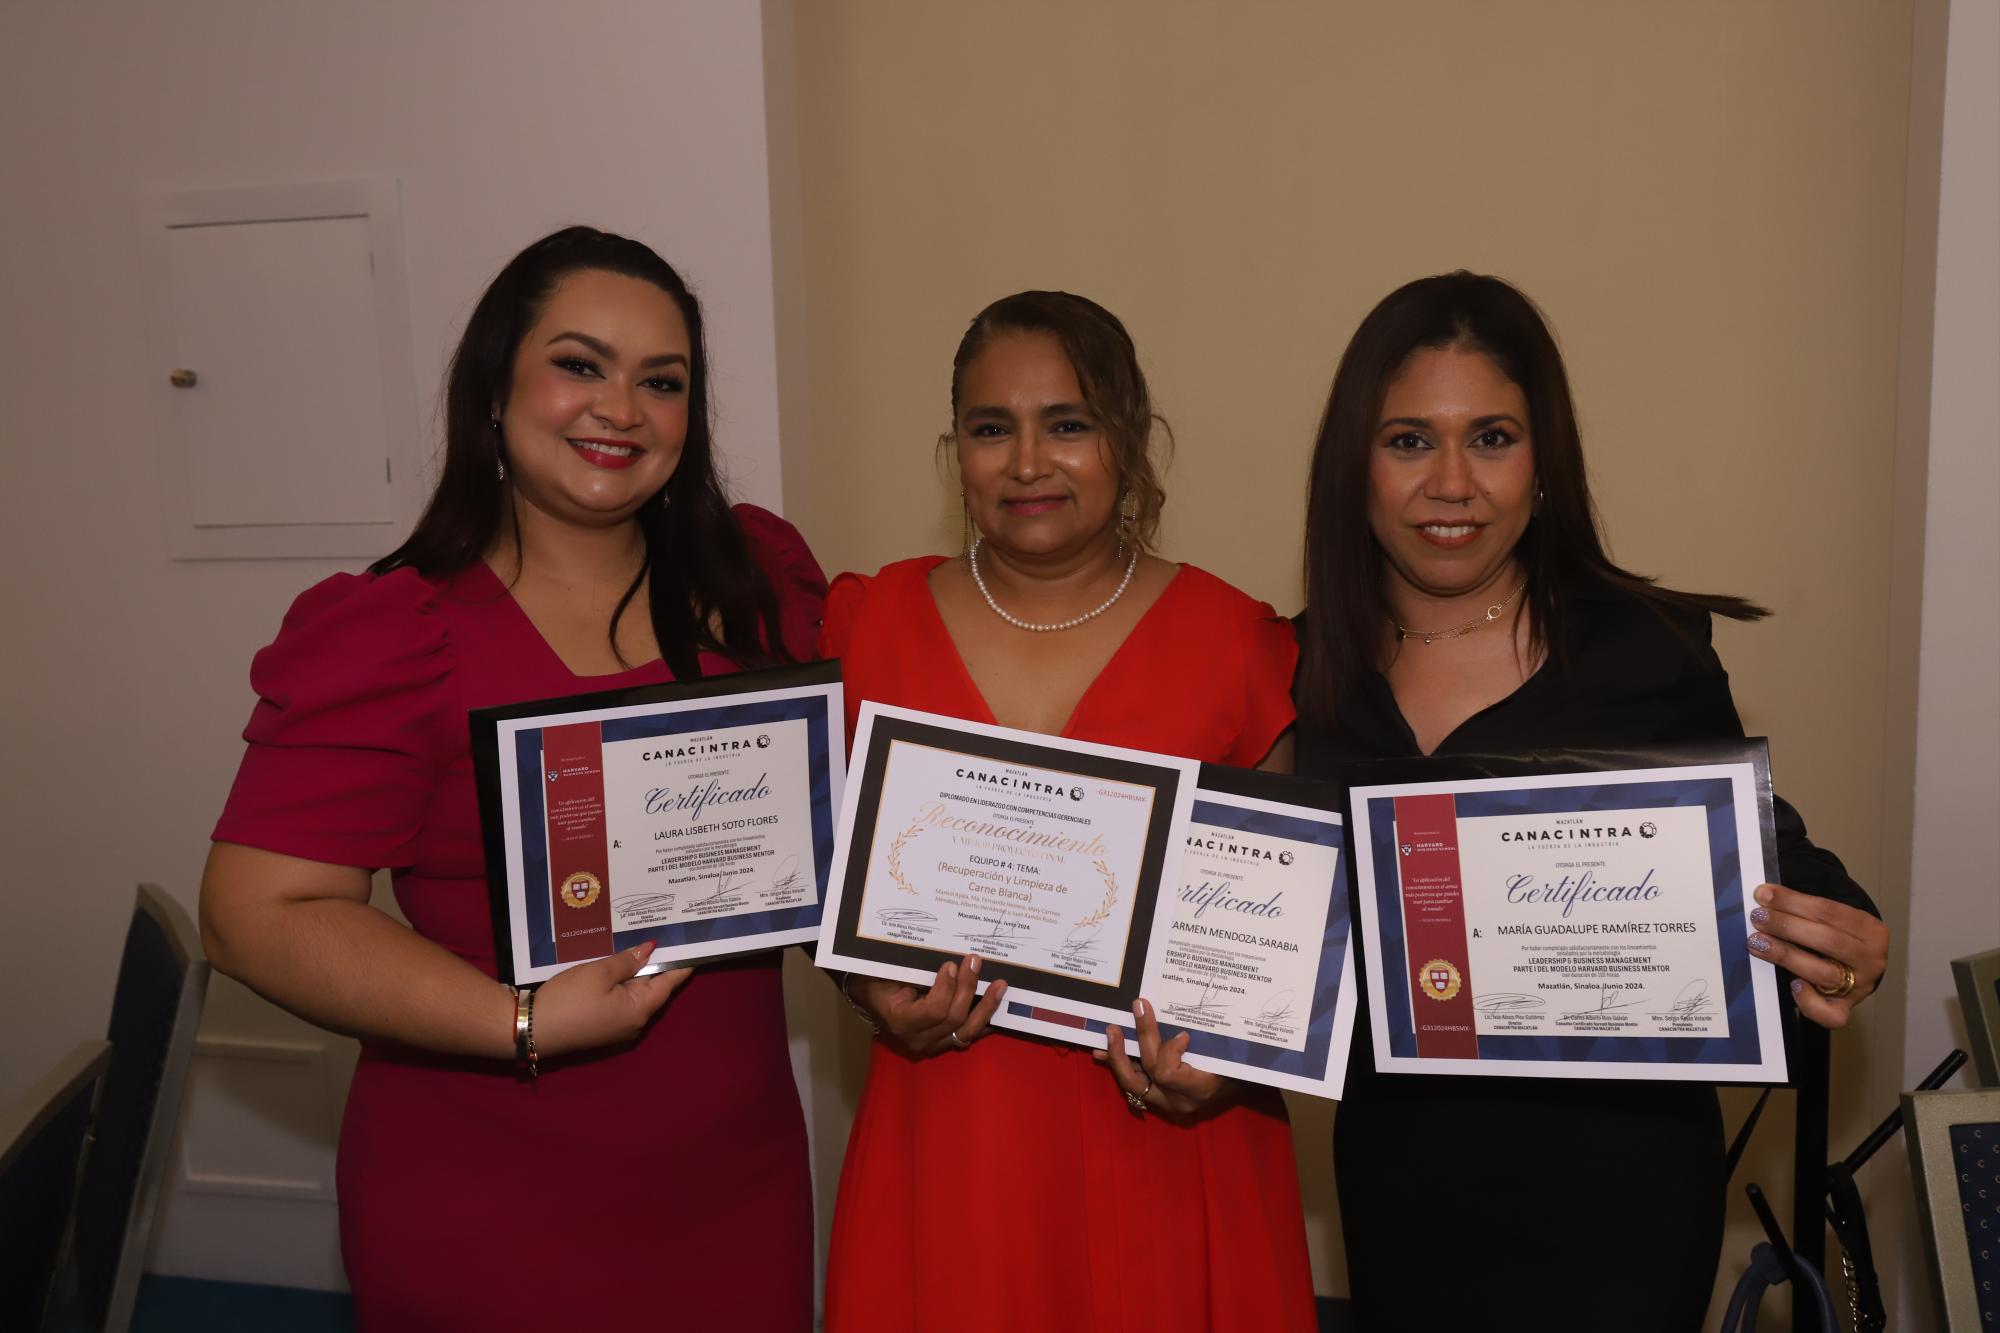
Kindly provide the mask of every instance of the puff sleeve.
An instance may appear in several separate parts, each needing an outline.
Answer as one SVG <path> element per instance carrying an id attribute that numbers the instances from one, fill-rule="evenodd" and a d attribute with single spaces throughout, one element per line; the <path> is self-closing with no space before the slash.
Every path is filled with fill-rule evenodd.
<path id="1" fill-rule="evenodd" d="M 1240 627 L 1243 663 L 1243 719 L 1224 762 L 1239 767 L 1251 767 L 1262 761 L 1281 735 L 1294 724 L 1296 713 L 1290 690 L 1298 659 L 1298 647 L 1290 620 L 1279 617 L 1268 604 L 1257 602 Z"/>
<path id="2" fill-rule="evenodd" d="M 451 655 L 442 622 L 432 611 L 437 589 L 412 569 L 379 576 L 338 575 L 311 588 L 294 601 L 275 640 L 252 659 L 251 683 L 258 698 L 243 736 L 248 746 L 213 838 L 306 859 L 371 869 L 408 867 L 453 735 L 464 741 L 464 716 L 451 681 Z"/>
<path id="3" fill-rule="evenodd" d="M 732 509 L 748 544 L 771 581 L 779 603 L 780 633 L 785 647 L 796 661 L 812 661 L 828 591 L 827 579 L 801 534 L 789 521 L 756 506 L 741 503 Z"/>

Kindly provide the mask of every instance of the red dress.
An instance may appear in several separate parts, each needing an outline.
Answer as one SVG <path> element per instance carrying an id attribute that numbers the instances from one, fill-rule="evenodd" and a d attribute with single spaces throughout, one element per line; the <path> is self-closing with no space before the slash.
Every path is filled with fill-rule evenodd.
<path id="1" fill-rule="evenodd" d="M 1189 1128 L 1129 1111 L 1110 1073 L 1085 1049 L 994 1032 L 963 1051 L 913 1061 L 878 1039 L 844 1162 L 829 1260 L 826 1318 L 828 1333 L 1061 1330 L 1150 1333 L 1211 1329 L 1264 1333 L 1317 1327 L 1290 1125 L 1276 1092 L 1253 1088 L 1244 1102 Z M 1183 566 L 1079 702 L 1062 735 L 1242 766 L 1256 764 L 1294 717 L 1288 694 L 1297 650 L 1287 621 L 1209 574 Z M 872 578 L 842 575 L 830 592 L 821 650 L 842 659 L 849 719 L 865 698 L 990 723 L 993 718 L 951 641 L 926 581 L 941 556 L 894 563 Z"/>
<path id="2" fill-rule="evenodd" d="M 667 1327 L 681 1329 L 803 1330 L 812 1324 L 812 1214 L 807 1139 L 788 1054 L 778 954 L 698 970 L 636 1044 L 615 1051 L 544 1063 L 538 1082 L 519 1082 L 508 1063 L 458 1059 L 366 1041 L 349 1091 L 336 1162 L 342 1248 L 361 1327 L 368 1330 Z M 494 949 L 465 713 L 468 709 L 671 680 L 663 661 L 605 677 L 572 675 L 483 562 L 438 582 L 404 569 L 380 577 L 338 575 L 303 593 L 251 670 L 259 700 L 245 734 L 249 746 L 214 838 L 332 864 L 392 870 L 397 902 L 417 931 L 493 975 Z M 778 590 L 786 646 L 809 659 L 826 582 L 796 530 L 770 513 L 739 505 L 736 517 Z M 726 658 L 703 656 L 705 674 L 734 670 Z"/>

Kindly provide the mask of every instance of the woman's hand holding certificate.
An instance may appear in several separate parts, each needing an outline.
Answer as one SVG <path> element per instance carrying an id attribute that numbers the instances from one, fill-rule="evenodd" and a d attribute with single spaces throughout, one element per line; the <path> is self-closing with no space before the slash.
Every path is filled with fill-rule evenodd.
<path id="1" fill-rule="evenodd" d="M 1027 733 L 869 703 L 858 714 L 854 781 L 842 809 L 818 962 L 851 973 L 850 995 L 902 1044 L 920 1055 L 963 1044 L 991 1025 L 1097 1049 L 1133 1108 L 1189 1115 L 1216 1105 L 1233 1077 L 1337 1097 L 1351 1027 L 1353 990 L 1338 792 L 1283 776 L 1203 765 L 1181 758 Z"/>
<path id="2" fill-rule="evenodd" d="M 1760 885 L 1755 894 L 1759 906 L 1750 911 L 1750 922 L 1759 932 L 1750 937 L 1749 947 L 1773 964 L 1794 974 L 1791 990 L 1802 1015 L 1831 1030 L 1846 1026 L 1853 1007 L 1875 991 L 1886 969 L 1890 931 L 1879 918 L 1851 906 L 1769 883 Z"/>
<path id="3" fill-rule="evenodd" d="M 981 960 L 974 954 L 941 966 L 931 987 L 925 992 L 908 983 L 875 978 L 851 977 L 843 987 L 862 1010 L 872 1016 L 890 1038 L 912 1054 L 922 1056 L 966 1048 L 986 1030 L 1007 989 L 1005 980 L 994 983 L 983 998 L 976 996 Z"/>

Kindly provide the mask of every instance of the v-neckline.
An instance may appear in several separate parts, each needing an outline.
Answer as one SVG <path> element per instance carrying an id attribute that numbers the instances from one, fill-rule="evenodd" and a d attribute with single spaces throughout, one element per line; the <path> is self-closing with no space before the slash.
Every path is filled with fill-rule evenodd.
<path id="1" fill-rule="evenodd" d="M 664 657 L 657 657 L 645 663 L 612 673 L 581 674 L 574 671 L 553 646 L 514 596 L 511 589 L 484 560 L 480 558 L 470 567 L 479 570 L 491 586 L 498 600 L 503 601 L 526 638 L 533 642 L 547 661 L 571 680 L 588 685 L 619 681 L 653 669 L 664 667 Z"/>
<path id="2" fill-rule="evenodd" d="M 1378 668 L 1376 674 L 1396 722 L 1410 742 L 1411 751 L 1418 757 L 1433 757 L 1448 753 L 1446 746 L 1465 729 L 1489 714 L 1517 701 L 1542 678 L 1549 663 L 1549 654 L 1544 653 L 1543 661 L 1514 690 L 1463 719 L 1428 752 L 1423 749 L 1386 673 Z"/>
<path id="3" fill-rule="evenodd" d="M 952 557 L 940 556 L 923 564 L 917 572 L 922 591 L 922 603 L 929 616 L 930 627 L 942 640 L 962 684 L 982 715 L 971 720 L 1002 727 L 971 673 L 956 642 L 952 637 L 929 581 L 930 574 Z M 1061 729 L 1051 734 L 1060 739 L 1078 739 L 1070 735 L 1071 729 L 1105 678 L 1111 675 L 1131 646 L 1169 597 L 1174 595 L 1188 569 L 1187 564 L 1178 565 L 1167 583 L 1076 700 Z"/>

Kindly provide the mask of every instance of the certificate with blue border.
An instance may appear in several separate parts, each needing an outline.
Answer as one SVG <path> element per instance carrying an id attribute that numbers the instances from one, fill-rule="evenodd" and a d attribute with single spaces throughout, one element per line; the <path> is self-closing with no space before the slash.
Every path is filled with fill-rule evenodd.
<path id="1" fill-rule="evenodd" d="M 1357 784 L 1348 792 L 1375 1067 L 1384 1072 L 1776 1083 L 1787 1078 L 1775 968 L 1746 949 L 1754 889 L 1768 878 L 1774 843 L 1767 750 L 1761 740 L 1686 747 L 1682 756 L 1710 761 L 1673 764 L 1674 746 L 1647 749 L 1644 767 L 1614 768 L 1618 755 L 1598 752 L 1581 770 Z M 1399 763 L 1402 773 L 1465 768 L 1463 759 Z M 1485 774 L 1510 765 L 1478 765 Z"/>
<path id="2" fill-rule="evenodd" d="M 1285 776 L 1206 764 L 1202 766 L 1176 879 L 1155 912 L 1139 990 L 1154 1008 L 1164 1040 L 1188 1032 L 1187 1063 L 1211 1073 L 1335 1100 L 1341 1096 L 1354 1021 L 1355 987 L 1350 920 L 1348 859 L 1338 787 Z M 995 1018 L 996 1025 L 1095 1048 L 1104 1046 L 1106 1022 L 1011 1000 Z M 1122 1019 L 1129 1054 L 1139 1054 L 1130 1018 Z"/>
<path id="3" fill-rule="evenodd" d="M 568 967 L 651 941 L 654 948 L 644 972 L 812 940 L 818 935 L 844 778 L 844 715 L 838 663 L 819 663 L 471 711 L 472 745 L 500 976 L 514 985 L 536 985 Z"/>

